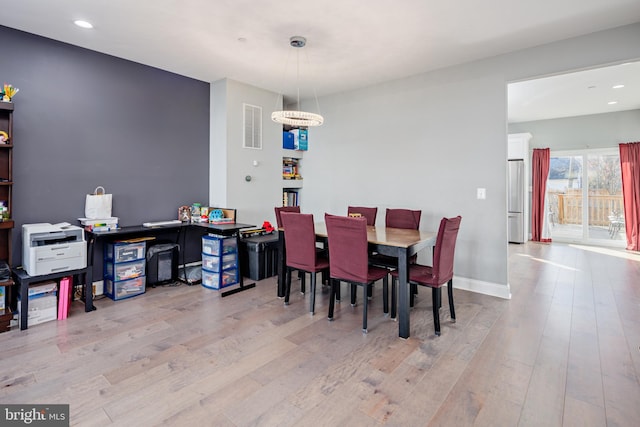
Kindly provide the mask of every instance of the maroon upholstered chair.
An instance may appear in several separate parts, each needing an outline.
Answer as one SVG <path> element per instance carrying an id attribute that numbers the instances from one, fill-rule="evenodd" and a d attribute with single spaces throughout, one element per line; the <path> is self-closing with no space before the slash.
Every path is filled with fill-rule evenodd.
<path id="1" fill-rule="evenodd" d="M 275 211 L 277 228 L 283 228 L 282 224 L 281 215 L 282 212 L 289 212 L 300 213 L 300 207 L 298 206 L 289 206 L 287 207 L 275 207 L 274 209 Z"/>
<path id="2" fill-rule="evenodd" d="M 459 228 L 461 220 L 461 215 L 454 218 L 443 218 L 441 221 L 433 254 L 433 266 L 427 266 L 416 264 L 409 265 L 409 282 L 412 284 L 430 287 L 432 288 L 432 297 L 435 335 L 440 335 L 440 329 L 439 310 L 441 306 L 441 287 L 447 283 L 450 312 L 452 321 L 455 322 L 455 312 L 453 298 L 453 287 L 452 282 L 455 247 Z M 394 317 L 395 311 L 395 298 L 396 286 L 398 275 L 397 271 L 392 271 L 392 295 L 394 296 L 392 304 L 392 317 Z"/>
<path id="3" fill-rule="evenodd" d="M 385 223 L 386 227 L 405 229 L 419 229 L 421 214 L 421 210 L 397 209 L 386 209 Z"/>
<path id="4" fill-rule="evenodd" d="M 358 214 L 367 219 L 367 225 L 373 226 L 375 224 L 377 213 L 377 207 L 364 207 L 348 206 L 348 216 L 357 216 Z"/>
<path id="5" fill-rule="evenodd" d="M 355 305 L 355 296 L 356 286 L 362 286 L 364 290 L 363 324 L 362 331 L 367 334 L 367 315 L 368 299 L 366 295 L 366 289 L 378 280 L 383 279 L 383 293 L 384 313 L 388 314 L 388 270 L 383 268 L 369 266 L 368 257 L 367 222 L 365 218 L 356 218 L 337 216 L 325 214 L 325 221 L 327 230 L 329 251 L 331 287 L 331 292 L 328 316 L 329 320 L 333 320 L 335 299 L 340 280 L 352 284 L 352 304 Z"/>
<path id="6" fill-rule="evenodd" d="M 421 216 L 421 210 L 397 209 L 386 209 L 385 222 L 386 227 L 405 229 L 411 229 L 418 230 L 419 228 Z M 392 268 L 397 268 L 398 261 L 396 257 L 378 254 L 373 254 L 370 259 L 371 264 L 383 267 Z M 417 255 L 412 255 L 409 260 L 409 263 L 414 264 L 417 260 Z"/>
<path id="7" fill-rule="evenodd" d="M 291 271 L 295 269 L 304 272 L 310 273 L 311 279 L 310 312 L 314 314 L 315 304 L 316 273 L 322 271 L 327 271 L 329 268 L 329 260 L 318 255 L 315 244 L 316 239 L 313 216 L 312 214 L 306 214 L 287 212 L 281 212 L 282 225 L 284 228 L 286 252 L 286 274 L 285 305 L 289 305 L 289 300 L 291 284 Z"/>

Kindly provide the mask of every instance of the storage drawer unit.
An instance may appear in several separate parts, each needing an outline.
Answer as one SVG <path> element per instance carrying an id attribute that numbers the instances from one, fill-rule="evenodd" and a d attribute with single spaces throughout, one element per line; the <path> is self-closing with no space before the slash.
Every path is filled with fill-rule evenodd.
<path id="1" fill-rule="evenodd" d="M 115 281 L 108 279 L 104 279 L 104 285 L 105 295 L 114 300 L 119 300 L 139 295 L 145 292 L 146 286 L 146 277 L 142 276 L 137 278 L 119 281 Z"/>
<path id="2" fill-rule="evenodd" d="M 114 300 L 118 300 L 135 296 L 144 293 L 146 289 L 146 242 L 110 242 L 105 244 L 104 258 L 104 294 Z"/>
<path id="3" fill-rule="evenodd" d="M 231 237 L 227 238 L 212 236 L 202 236 L 202 251 L 204 254 L 218 256 L 233 253 L 237 253 L 237 242 L 235 237 Z"/>
<path id="4" fill-rule="evenodd" d="M 104 263 L 104 277 L 114 281 L 118 281 L 130 279 L 146 275 L 145 273 L 146 260 L 142 259 L 142 260 L 131 261 L 129 262 L 115 263 L 108 261 Z"/>
<path id="5" fill-rule="evenodd" d="M 105 261 L 113 261 L 117 263 L 143 259 L 145 259 L 146 253 L 146 242 L 136 242 L 134 243 L 124 242 L 105 243 L 105 252 L 104 250 Z"/>
<path id="6" fill-rule="evenodd" d="M 219 289 L 239 283 L 238 268 L 233 268 L 228 270 L 224 270 L 221 272 L 212 272 L 202 268 L 202 286 L 212 289 Z"/>
<path id="7" fill-rule="evenodd" d="M 219 272 L 222 270 L 227 270 L 231 268 L 237 267 L 237 257 L 236 253 L 224 255 L 222 257 L 204 254 L 203 252 L 202 257 L 202 268 L 209 271 L 215 272 Z"/>

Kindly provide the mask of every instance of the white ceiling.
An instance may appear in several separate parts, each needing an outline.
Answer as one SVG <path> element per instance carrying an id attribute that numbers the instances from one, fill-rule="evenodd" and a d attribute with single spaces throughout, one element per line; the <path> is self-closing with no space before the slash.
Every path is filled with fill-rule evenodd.
<path id="1" fill-rule="evenodd" d="M 301 97 L 330 94 L 367 86 L 436 69 L 640 21 L 640 0 L 540 0 L 532 1 L 496 0 L 315 0 L 91 0 L 0 0 L 0 24 L 209 82 L 229 78 L 290 96 L 299 88 Z M 306 36 L 308 43 L 303 50 L 295 50 L 289 46 L 289 38 L 294 35 Z M 94 30 L 85 30 L 72 24 L 77 18 L 93 22 Z M 295 51 L 299 51 L 300 79 L 297 84 Z M 542 103 L 538 87 L 536 103 Z"/>

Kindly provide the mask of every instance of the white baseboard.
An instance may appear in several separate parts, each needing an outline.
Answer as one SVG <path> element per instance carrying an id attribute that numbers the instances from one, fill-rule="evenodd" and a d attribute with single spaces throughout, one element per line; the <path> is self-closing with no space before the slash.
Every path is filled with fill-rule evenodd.
<path id="1" fill-rule="evenodd" d="M 511 299 L 510 286 L 508 283 L 505 285 L 491 282 L 487 282 L 458 276 L 454 276 L 453 280 L 454 288 L 488 295 L 506 299 Z"/>

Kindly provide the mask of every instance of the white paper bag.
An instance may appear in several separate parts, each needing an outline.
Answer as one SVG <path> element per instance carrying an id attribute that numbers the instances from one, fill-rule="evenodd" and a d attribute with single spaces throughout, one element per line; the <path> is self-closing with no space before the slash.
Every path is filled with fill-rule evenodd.
<path id="1" fill-rule="evenodd" d="M 85 211 L 85 217 L 91 219 L 102 219 L 111 217 L 112 209 L 112 194 L 105 194 L 105 190 L 103 186 L 99 186 L 94 190 L 94 194 L 86 194 Z"/>

